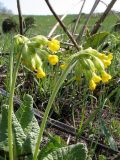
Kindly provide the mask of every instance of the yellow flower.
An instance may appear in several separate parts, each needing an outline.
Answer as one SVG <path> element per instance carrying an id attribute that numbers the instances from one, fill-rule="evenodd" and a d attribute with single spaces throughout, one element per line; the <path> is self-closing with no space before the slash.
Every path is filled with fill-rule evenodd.
<path id="1" fill-rule="evenodd" d="M 105 54 L 104 54 L 99 53 L 98 57 L 102 62 L 103 63 L 105 68 L 107 68 L 111 63 L 112 58 L 113 60 L 113 56 L 110 52 L 108 55 L 107 57 Z"/>
<path id="2" fill-rule="evenodd" d="M 48 58 L 49 63 L 52 65 L 56 65 L 57 64 L 59 60 L 57 55 L 49 55 Z"/>
<path id="3" fill-rule="evenodd" d="M 46 75 L 44 71 L 43 72 L 42 68 L 40 68 L 37 70 L 36 77 L 39 78 L 44 78 Z"/>
<path id="4" fill-rule="evenodd" d="M 110 60 L 110 62 L 113 58 L 113 57 L 112 53 L 109 53 L 108 56 L 108 60 Z"/>
<path id="5" fill-rule="evenodd" d="M 48 42 L 48 46 L 51 51 L 54 52 L 58 51 L 60 48 L 60 42 L 58 40 L 54 39 L 52 39 L 52 40 Z"/>
<path id="6" fill-rule="evenodd" d="M 105 54 L 99 53 L 98 58 L 101 60 L 107 59 L 107 56 Z"/>
<path id="7" fill-rule="evenodd" d="M 102 82 L 106 83 L 107 82 L 112 78 L 110 74 L 109 74 L 104 71 L 100 74 L 102 74 Z"/>
<path id="8" fill-rule="evenodd" d="M 103 63 L 106 69 L 109 65 L 110 67 L 111 61 L 112 60 L 107 59 L 109 60 L 103 60 Z"/>
<path id="9" fill-rule="evenodd" d="M 90 90 L 93 90 L 91 91 L 95 90 L 96 86 L 96 83 L 92 80 L 90 80 L 89 85 Z"/>
<path id="10" fill-rule="evenodd" d="M 101 81 L 101 77 L 99 76 L 95 73 L 93 73 L 93 75 L 92 79 L 95 83 L 99 83 Z"/>
<path id="11" fill-rule="evenodd" d="M 68 64 L 61 64 L 60 67 L 62 70 L 66 69 L 67 65 Z"/>

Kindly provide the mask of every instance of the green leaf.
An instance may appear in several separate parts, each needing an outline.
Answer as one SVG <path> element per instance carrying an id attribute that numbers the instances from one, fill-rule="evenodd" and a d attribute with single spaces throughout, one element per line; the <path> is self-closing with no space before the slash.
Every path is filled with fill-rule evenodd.
<path id="1" fill-rule="evenodd" d="M 30 131 L 32 128 L 32 122 L 34 113 L 33 112 L 33 100 L 31 96 L 29 95 L 25 95 L 23 99 L 23 103 L 22 104 L 15 114 L 16 114 L 16 116 L 22 127 L 22 130 L 23 128 L 25 134 L 27 135 Z"/>
<path id="2" fill-rule="evenodd" d="M 3 151 L 8 151 L 8 106 L 4 105 L 2 108 L 2 118 L 0 126 L 0 149 L 5 150 Z M 26 137 L 22 129 L 20 124 L 17 119 L 14 113 L 12 115 L 12 125 L 13 129 L 14 145 L 14 149 L 15 147 L 18 154 L 21 153 L 22 149 L 22 146 Z"/>
<path id="3" fill-rule="evenodd" d="M 22 149 L 24 142 L 26 138 L 26 135 L 25 135 L 23 130 L 21 126 L 14 113 L 13 113 L 12 117 L 13 129 L 14 143 L 15 148 L 17 152 L 17 154 L 18 154 L 22 153 Z"/>
<path id="4" fill-rule="evenodd" d="M 43 160 L 44 156 L 45 157 L 50 153 L 57 149 L 65 146 L 65 143 L 63 139 L 59 136 L 55 135 L 56 136 L 52 136 L 48 137 L 50 138 L 48 143 L 44 146 L 40 152 L 39 156 L 38 157 L 39 160 Z"/>
<path id="5" fill-rule="evenodd" d="M 33 155 L 35 147 L 36 144 L 39 131 L 39 126 L 37 121 L 35 117 L 33 116 L 32 122 L 31 123 L 32 127 L 26 138 L 25 142 L 23 146 L 23 149 L 25 153 L 32 153 Z"/>
<path id="6" fill-rule="evenodd" d="M 64 147 L 57 149 L 49 154 L 44 158 L 42 159 L 45 160 L 86 160 L 88 155 L 88 153 L 86 145 L 82 143 L 78 143 L 80 144 L 71 145 L 66 147 Z"/>
<path id="7" fill-rule="evenodd" d="M 23 148 L 24 153 L 33 153 L 34 151 L 35 146 L 39 131 L 39 126 L 37 121 L 34 115 L 33 108 L 33 98 L 29 95 L 28 94 L 24 96 L 24 99 L 22 104 L 19 109 L 18 109 L 16 113 L 16 117 L 17 117 L 23 129 L 25 134 L 26 134 L 26 139 L 24 143 Z"/>
<path id="8" fill-rule="evenodd" d="M 2 117 L 0 125 L 0 149 L 6 151 L 8 151 L 8 129 L 7 131 L 8 125 L 8 119 L 7 121 L 8 113 L 8 106 L 4 105 L 2 107 L 2 114 L 1 112 L 2 116 Z"/>
<path id="9" fill-rule="evenodd" d="M 112 149 L 116 151 L 118 151 L 117 145 L 115 141 L 109 131 L 105 124 L 104 120 L 101 119 L 101 129 L 107 140 L 111 148 Z"/>
<path id="10" fill-rule="evenodd" d="M 103 43 L 103 42 L 105 39 L 109 34 L 108 32 L 100 32 L 102 33 L 98 33 L 91 36 L 87 38 L 85 44 L 83 45 L 84 49 L 91 47 L 95 49 L 98 47 L 99 47 L 100 44 Z"/>

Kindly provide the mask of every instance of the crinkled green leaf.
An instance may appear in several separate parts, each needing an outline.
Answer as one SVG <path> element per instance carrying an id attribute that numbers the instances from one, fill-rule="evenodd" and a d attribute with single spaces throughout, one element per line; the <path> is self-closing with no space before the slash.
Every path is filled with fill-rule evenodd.
<path id="1" fill-rule="evenodd" d="M 14 141 L 17 153 L 18 154 L 20 154 L 22 151 L 22 147 L 26 138 L 26 135 L 25 135 L 23 130 L 20 124 L 15 115 L 16 114 L 13 114 L 12 119 L 13 127 L 13 131 Z"/>
<path id="2" fill-rule="evenodd" d="M 88 155 L 88 151 L 86 145 L 84 143 L 80 143 L 78 144 L 72 145 L 65 147 L 64 147 L 57 149 L 49 154 L 44 158 L 42 159 L 45 160 L 87 160 Z"/>
<path id="3" fill-rule="evenodd" d="M 8 151 L 8 118 L 7 120 L 8 116 L 8 106 L 5 106 L 5 104 L 2 108 L 2 118 L 0 126 L 0 148 L 5 151 Z M 17 119 L 14 113 L 12 115 L 12 123 L 13 131 L 14 143 L 14 147 L 15 147 L 18 154 L 21 153 L 22 149 L 22 146 L 26 137 L 22 129 L 20 124 Z"/>
<path id="4" fill-rule="evenodd" d="M 23 130 L 26 135 L 29 133 L 32 128 L 32 122 L 34 114 L 33 111 L 33 100 L 31 96 L 29 95 L 25 95 L 23 101 L 23 102 L 19 109 L 17 110 L 16 115 L 17 118 L 22 127 Z"/>
<path id="5" fill-rule="evenodd" d="M 95 49 L 98 47 L 99 47 L 100 44 L 104 42 L 105 38 L 110 34 L 107 32 L 102 32 L 95 34 L 87 38 L 86 39 L 84 46 L 83 44 L 84 49 L 89 48 L 87 47 L 91 47 Z"/>
<path id="6" fill-rule="evenodd" d="M 39 126 L 37 121 L 35 117 L 33 115 L 32 123 L 31 121 L 32 127 L 32 128 L 28 134 L 25 141 L 23 148 L 24 152 L 27 153 L 32 153 L 33 155 L 35 147 L 36 144 L 39 131 Z"/>
<path id="7" fill-rule="evenodd" d="M 29 95 L 25 95 L 24 98 L 24 100 L 22 104 L 16 113 L 16 117 L 17 117 L 23 129 L 25 134 L 26 134 L 26 139 L 23 146 L 23 151 L 26 153 L 33 153 L 34 151 L 35 146 L 37 139 L 39 131 L 39 126 L 37 121 L 34 115 L 33 110 L 33 100 L 31 96 Z"/>

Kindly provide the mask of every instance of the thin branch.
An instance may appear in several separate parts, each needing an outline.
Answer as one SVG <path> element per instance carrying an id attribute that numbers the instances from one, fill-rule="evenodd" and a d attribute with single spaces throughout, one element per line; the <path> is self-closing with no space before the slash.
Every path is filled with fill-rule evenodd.
<path id="1" fill-rule="evenodd" d="M 95 24 L 91 32 L 91 35 L 96 34 L 94 33 L 98 33 L 97 32 L 101 26 L 101 24 L 105 19 L 108 14 L 113 6 L 117 0 L 112 0 L 102 15 L 99 19 Z"/>
<path id="2" fill-rule="evenodd" d="M 23 35 L 23 22 L 22 15 L 21 11 L 20 2 L 21 1 L 17 0 L 17 6 L 19 19 L 19 22 L 20 34 Z"/>
<path id="3" fill-rule="evenodd" d="M 83 0 L 83 2 L 78 15 L 75 25 L 73 29 L 73 32 L 72 34 L 73 36 L 77 28 L 79 23 L 80 23 L 81 14 L 86 1 L 87 0 Z"/>
<path id="4" fill-rule="evenodd" d="M 50 32 L 49 31 L 48 37 L 51 37 L 59 25 L 59 22 L 57 22 L 53 27 Z M 60 20 L 63 21 L 64 19 L 67 15 L 68 14 L 66 14 L 62 16 Z"/>
<path id="5" fill-rule="evenodd" d="M 119 21 L 120 19 L 120 18 L 115 12 L 111 10 L 111 12 L 112 12 L 114 16 L 116 16 Z M 108 7 L 108 3 L 107 5 L 104 1 L 101 0 L 100 2 L 106 6 L 107 7 Z"/>
<path id="6" fill-rule="evenodd" d="M 70 32 L 69 32 L 64 24 L 60 19 L 53 9 L 49 1 L 50 0 L 45 0 L 46 2 L 46 3 L 53 14 L 56 19 L 59 23 L 67 35 L 74 45 L 79 52 L 79 47 L 77 43 Z"/>
<path id="7" fill-rule="evenodd" d="M 76 40 L 79 44 L 80 42 L 82 37 L 85 31 L 87 25 L 92 15 L 100 1 L 101 0 L 96 0 L 88 16 L 87 17 L 87 18 L 83 27 Z"/>

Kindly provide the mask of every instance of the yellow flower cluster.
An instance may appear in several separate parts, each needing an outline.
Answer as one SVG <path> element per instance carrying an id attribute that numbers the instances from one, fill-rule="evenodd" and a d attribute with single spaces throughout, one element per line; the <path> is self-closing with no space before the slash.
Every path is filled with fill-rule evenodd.
<path id="1" fill-rule="evenodd" d="M 45 47 L 48 47 L 51 51 L 55 52 L 59 50 L 60 46 L 59 40 L 53 39 L 50 41 L 47 40 L 47 38 L 41 35 L 38 35 L 29 39 L 27 37 L 20 35 L 16 35 L 14 38 L 16 46 L 17 46 L 18 52 L 21 49 L 22 54 L 21 59 L 21 61 L 25 66 L 26 67 L 32 71 L 34 71 L 36 73 L 36 77 L 39 78 L 43 78 L 47 75 L 46 74 L 43 70 L 42 65 L 42 59 L 44 60 L 46 60 L 47 59 L 51 65 L 56 65 L 58 63 L 59 59 L 57 55 L 53 55 L 48 53 L 45 49 Z M 44 55 L 40 52 L 39 54 L 37 51 L 37 49 L 42 49 L 43 52 L 44 49 Z M 22 44 L 22 48 L 21 46 Z M 44 59 L 42 58 L 44 57 Z"/>
<path id="2" fill-rule="evenodd" d="M 54 39 L 50 40 L 52 41 L 48 41 L 48 48 L 53 52 L 55 52 L 59 50 L 60 48 L 60 42 L 58 40 Z"/>
<path id="3" fill-rule="evenodd" d="M 101 70 L 97 70 L 100 72 L 101 76 L 102 77 L 98 76 L 95 72 L 92 73 L 92 77 L 89 83 L 89 86 L 90 90 L 95 90 L 95 89 L 97 85 L 97 82 L 98 84 L 101 80 L 103 83 L 106 83 L 112 78 L 110 74 L 109 74 L 103 69 Z M 111 63 L 112 58 L 113 60 L 113 56 L 110 52 L 108 55 L 108 56 L 102 53 L 98 53 L 97 56 L 103 64 L 104 68 L 107 68 Z"/>
<path id="4" fill-rule="evenodd" d="M 99 52 L 98 57 L 103 63 L 105 68 L 107 68 L 109 65 L 110 67 L 111 61 L 113 59 L 113 55 L 110 53 L 109 52 L 108 56 L 102 53 L 100 53 Z"/>
<path id="5" fill-rule="evenodd" d="M 93 77 L 91 79 L 89 83 L 89 86 L 90 90 L 95 90 L 96 87 L 99 82 L 102 81 L 104 83 L 106 83 L 112 78 L 110 74 L 108 74 L 104 69 L 101 73 L 101 77 L 99 76 L 95 73 L 93 73 Z"/>
<path id="6" fill-rule="evenodd" d="M 78 77 L 80 78 L 84 75 L 89 82 L 89 89 L 93 91 L 94 90 L 95 90 L 97 85 L 101 82 L 106 83 L 112 78 L 111 75 L 106 72 L 105 69 L 107 67 L 111 64 L 111 61 L 113 58 L 112 54 L 110 52 L 108 55 L 102 54 L 104 53 L 99 53 L 98 51 L 91 48 L 88 48 L 88 49 L 80 51 L 79 55 L 75 55 L 77 62 L 75 66 L 74 71 L 75 77 Z M 77 80 L 79 79 L 77 78 L 77 79 L 75 78 Z"/>

